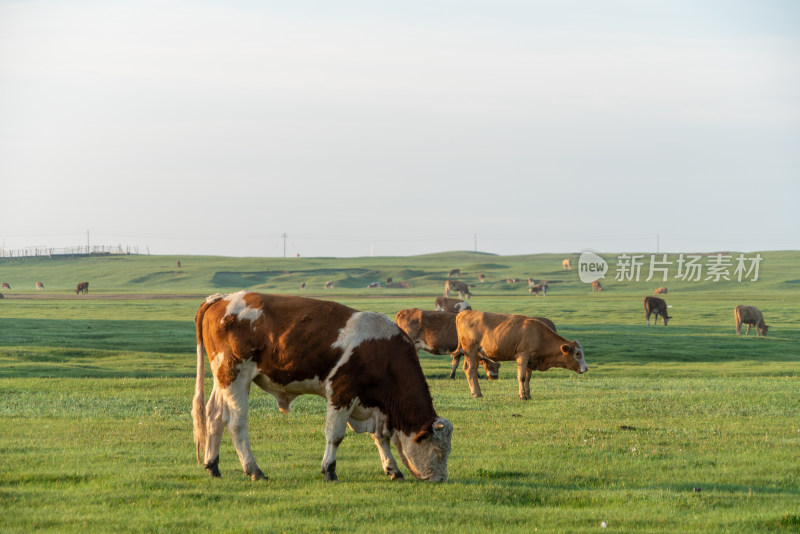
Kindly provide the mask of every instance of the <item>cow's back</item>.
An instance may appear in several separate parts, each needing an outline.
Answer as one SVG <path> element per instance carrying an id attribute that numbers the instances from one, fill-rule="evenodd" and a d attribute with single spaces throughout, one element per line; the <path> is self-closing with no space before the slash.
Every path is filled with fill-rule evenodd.
<path id="1" fill-rule="evenodd" d="M 521 315 L 513 315 L 479 311 L 475 310 L 468 310 L 460 313 L 456 316 L 456 321 L 459 344 L 463 350 L 468 351 L 471 346 L 480 345 L 484 350 L 489 358 L 495 360 L 503 360 L 508 359 L 505 355 L 509 352 L 515 352 L 519 339 L 519 327 L 526 318 Z"/>
<path id="2" fill-rule="evenodd" d="M 659 314 L 663 315 L 666 313 L 667 307 L 666 303 L 663 299 L 656 297 L 651 296 L 647 296 L 644 300 L 644 306 L 646 312 L 656 312 Z"/>
<path id="3" fill-rule="evenodd" d="M 458 344 L 455 321 L 457 313 L 446 311 L 425 311 L 418 309 L 405 309 L 398 312 L 396 316 L 396 324 L 406 332 L 413 341 L 424 350 L 428 350 L 435 354 L 442 354 L 449 353 L 455 350 Z"/>
<path id="4" fill-rule="evenodd" d="M 224 298 L 211 297 L 208 306 L 199 310 L 198 315 L 202 314 L 202 340 L 212 361 L 221 354 L 225 358 L 218 364 L 226 367 L 227 375 L 219 377 L 224 386 L 226 378 L 232 381 L 235 377 L 237 364 L 252 358 L 260 371 L 276 383 L 284 384 L 328 376 L 343 352 L 333 346 L 342 328 L 356 311 L 338 303 L 300 297 L 239 292 Z"/>
<path id="5" fill-rule="evenodd" d="M 762 312 L 757 308 L 753 306 L 744 305 L 740 305 L 735 308 L 735 314 L 737 321 L 746 324 L 762 324 L 764 321 Z"/>

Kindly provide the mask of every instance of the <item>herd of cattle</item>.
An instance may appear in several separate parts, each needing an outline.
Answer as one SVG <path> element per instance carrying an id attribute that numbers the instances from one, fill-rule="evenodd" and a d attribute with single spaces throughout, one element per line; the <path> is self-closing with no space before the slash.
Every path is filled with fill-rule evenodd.
<path id="1" fill-rule="evenodd" d="M 223 431 L 228 429 L 245 473 L 255 480 L 265 478 L 251 451 L 248 430 L 248 398 L 251 382 L 274 396 L 282 413 L 287 414 L 295 397 L 311 393 L 326 398 L 325 449 L 320 470 L 327 481 L 336 481 L 336 454 L 348 426 L 356 433 L 370 433 L 379 453 L 382 469 L 392 480 L 404 478 L 389 446 L 393 442 L 401 461 L 418 480 L 445 481 L 454 425 L 436 413 L 418 355 L 419 350 L 452 357 L 450 379 L 454 378 L 461 358 L 465 357 L 464 370 L 472 397 L 482 397 L 477 370 L 480 362 L 490 380 L 499 378 L 500 361 L 516 362 L 519 399 L 529 400 L 531 373 L 557 367 L 583 374 L 589 370 L 580 341 L 562 338 L 551 319 L 473 310 L 467 301 L 448 297 L 448 290 L 459 291 L 460 285 L 448 279 L 444 296 L 436 297 L 433 311 L 411 308 L 398 311 L 393 322 L 384 314 L 356 310 L 335 302 L 297 296 L 268 295 L 245 291 L 208 297 L 196 313 L 197 365 L 195 392 L 192 404 L 193 430 L 197 456 L 211 476 L 220 477 L 219 452 Z M 759 310 L 751 306 L 736 306 L 735 313 L 737 335 L 742 324 L 755 325 L 759 335 L 766 335 L 767 327 Z M 652 314 L 668 325 L 668 307 L 662 297 L 648 296 L 644 300 L 647 325 Z M 214 380 L 209 399 L 205 400 L 205 362 L 207 354 Z M 666 294 L 665 287 L 655 293 Z M 468 285 L 463 292 L 468 298 Z"/>
<path id="2" fill-rule="evenodd" d="M 75 292 L 77 294 L 88 294 L 89 282 L 81 282 L 77 284 Z M 35 281 L 34 286 L 37 291 L 44 291 L 45 289 L 44 283 L 40 281 Z M 0 286 L 1 289 L 11 291 L 12 289 L 9 283 L 3 281 Z"/>

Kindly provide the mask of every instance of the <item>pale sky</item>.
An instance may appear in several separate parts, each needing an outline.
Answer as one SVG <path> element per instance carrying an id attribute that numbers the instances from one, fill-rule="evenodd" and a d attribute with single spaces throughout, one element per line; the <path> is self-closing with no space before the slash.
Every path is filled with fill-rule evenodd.
<path id="1" fill-rule="evenodd" d="M 800 2 L 789 0 L 686 0 L 258 1 L 0 1 L 0 237 L 3 249 L 86 245 L 119 245 L 157 254 L 208 254 L 238 256 L 282 256 L 284 239 L 288 256 L 392 256 L 472 249 L 502 254 L 595 250 L 604 252 L 655 251 L 657 239 L 661 252 L 800 249 Z"/>

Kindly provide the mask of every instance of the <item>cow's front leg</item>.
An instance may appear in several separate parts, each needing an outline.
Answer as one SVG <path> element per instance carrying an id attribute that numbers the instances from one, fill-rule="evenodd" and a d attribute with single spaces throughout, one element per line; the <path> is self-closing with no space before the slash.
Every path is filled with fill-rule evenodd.
<path id="1" fill-rule="evenodd" d="M 748 323 L 747 325 L 747 329 L 745 335 L 749 335 L 749 331 L 750 331 L 752 325 Z"/>
<path id="2" fill-rule="evenodd" d="M 517 363 L 517 374 L 519 385 L 519 397 L 523 400 L 530 400 L 529 381 L 530 376 L 528 368 L 529 355 L 522 353 L 524 354 L 517 354 L 515 359 Z M 527 378 L 527 386 L 526 383 L 526 376 Z"/>
<path id="3" fill-rule="evenodd" d="M 239 374 L 229 387 L 221 390 L 225 405 L 225 411 L 224 416 L 236 450 L 245 473 L 253 480 L 265 479 L 266 477 L 257 465 L 250 446 L 248 428 L 248 400 L 250 385 L 252 378 L 251 370 L 244 368 L 246 364 L 242 364 Z"/>
<path id="4" fill-rule="evenodd" d="M 477 366 L 478 368 L 478 348 L 474 347 L 465 353 L 465 372 L 470 389 L 473 397 L 482 397 L 481 390 L 478 381 Z"/>
<path id="5" fill-rule="evenodd" d="M 322 473 L 326 481 L 337 481 L 338 478 L 335 471 L 336 467 L 336 455 L 338 447 L 345 436 L 347 423 L 353 408 L 340 408 L 335 406 L 329 401 L 328 403 L 325 427 L 326 447 L 322 462 Z"/>
<path id="6" fill-rule="evenodd" d="M 379 451 L 383 470 L 389 476 L 391 480 L 404 480 L 404 477 L 397 464 L 391 452 L 390 443 L 390 439 L 379 432 L 376 432 L 371 435 Z"/>
<path id="7" fill-rule="evenodd" d="M 451 372 L 449 376 L 451 380 L 455 378 L 456 371 L 462 355 L 460 351 L 456 350 L 458 351 L 451 353 L 452 365 Z"/>

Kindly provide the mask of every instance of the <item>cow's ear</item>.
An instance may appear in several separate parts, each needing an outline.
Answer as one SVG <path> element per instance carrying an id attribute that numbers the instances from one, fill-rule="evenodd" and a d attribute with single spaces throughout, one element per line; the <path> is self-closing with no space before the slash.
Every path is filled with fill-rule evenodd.
<path id="1" fill-rule="evenodd" d="M 567 354 L 568 354 L 572 352 L 572 347 L 568 344 L 562 344 L 560 348 L 561 348 L 562 353 Z"/>
<path id="2" fill-rule="evenodd" d="M 422 430 L 414 437 L 413 441 L 418 444 L 423 440 L 430 436 L 432 428 L 431 426 L 431 428 L 427 428 Z"/>

